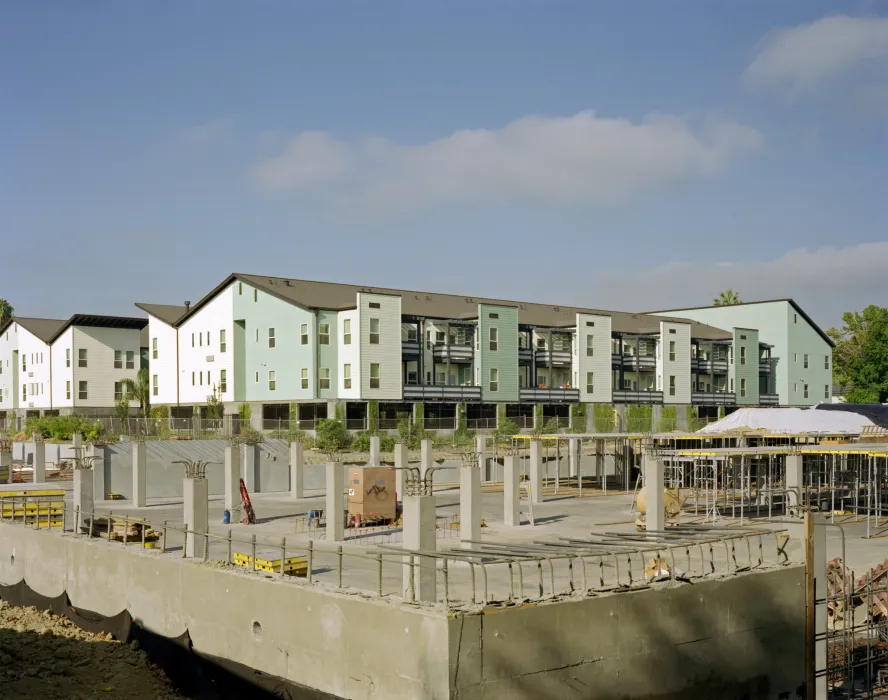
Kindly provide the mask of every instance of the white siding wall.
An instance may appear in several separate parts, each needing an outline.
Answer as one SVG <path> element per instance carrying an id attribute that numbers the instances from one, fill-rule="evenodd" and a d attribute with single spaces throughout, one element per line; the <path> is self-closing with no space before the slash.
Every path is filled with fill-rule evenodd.
<path id="1" fill-rule="evenodd" d="M 611 318 L 607 316 L 586 314 L 576 314 L 576 320 L 575 351 L 573 365 L 576 375 L 576 385 L 580 390 L 580 401 L 584 403 L 599 402 L 610 402 L 612 398 L 611 343 Z M 587 372 L 594 372 L 594 392 L 590 394 L 587 390 Z M 587 338 L 593 335 L 593 357 L 587 354 Z M 595 326 L 588 326 L 591 322 Z"/>
<path id="2" fill-rule="evenodd" d="M 234 401 L 234 343 L 233 320 L 233 283 L 179 327 L 179 402 L 183 404 L 205 404 L 214 387 L 218 387 L 222 368 L 227 371 L 227 390 L 221 397 L 223 401 Z M 224 328 L 226 332 L 226 353 L 220 353 L 220 332 Z M 254 333 L 255 329 L 248 326 L 248 333 Z M 251 337 L 246 339 L 248 343 L 255 340 Z M 206 338 L 209 331 L 209 344 Z"/>
<path id="3" fill-rule="evenodd" d="M 53 344 L 51 349 L 52 357 L 52 401 L 54 409 L 74 407 L 74 392 L 76 387 L 73 382 L 73 376 L 76 358 L 73 348 L 73 328 L 69 327 Z M 70 397 L 66 390 L 70 386 Z M 66 382 L 71 382 L 69 386 Z"/>
<path id="4" fill-rule="evenodd" d="M 663 400 L 665 404 L 691 404 L 691 370 L 690 366 L 691 352 L 691 343 L 690 324 L 684 323 L 660 322 L 660 341 L 658 345 L 657 372 L 657 381 L 663 392 Z M 670 376 L 675 376 L 675 395 L 670 394 Z M 670 359 L 671 342 L 675 342 L 675 360 Z"/>
<path id="5" fill-rule="evenodd" d="M 74 380 L 72 384 L 72 395 L 74 406 L 78 408 L 114 408 L 114 384 L 124 378 L 136 380 L 140 362 L 140 330 L 128 329 L 75 326 L 73 332 L 72 362 L 74 373 Z M 122 351 L 123 369 L 114 368 L 114 350 Z M 82 348 L 87 350 L 87 368 L 79 367 L 79 352 Z M 82 380 L 87 382 L 87 400 L 79 399 L 79 384 Z M 134 355 L 134 365 L 132 369 L 126 369 L 126 351 L 132 351 Z"/>
<path id="6" fill-rule="evenodd" d="M 361 397 L 367 399 L 378 399 L 401 400 L 402 394 L 401 359 L 402 355 L 401 342 L 401 297 L 359 293 L 357 297 L 360 322 Z M 369 344 L 370 318 L 379 318 L 380 340 L 379 344 Z M 378 389 L 370 389 L 370 367 L 371 363 L 378 363 L 380 367 L 380 385 Z M 380 308 L 370 308 L 370 303 L 379 304 Z"/>
<path id="7" fill-rule="evenodd" d="M 148 351 L 149 365 L 149 383 L 152 388 L 151 401 L 152 405 L 177 404 L 177 356 L 176 329 L 156 317 L 149 316 L 149 347 Z M 158 378 L 158 393 L 154 396 L 153 389 L 154 375 Z M 157 343 L 157 359 L 154 358 L 153 345 L 155 338 Z"/>
<path id="8" fill-rule="evenodd" d="M 14 395 L 17 389 L 13 382 L 14 375 L 13 367 L 14 359 L 13 354 L 17 346 L 18 339 L 17 324 L 13 322 L 0 337 L 0 364 L 3 368 L 0 372 L 0 388 L 2 395 L 0 399 L 0 410 L 9 411 L 18 405 Z"/>
<path id="9" fill-rule="evenodd" d="M 357 309 L 354 309 L 338 313 L 338 337 L 330 341 L 338 344 L 338 376 L 339 398 L 360 399 L 362 390 L 361 351 L 361 334 L 360 315 Z M 349 320 L 351 329 L 351 342 L 348 346 L 343 343 L 344 320 Z M 351 389 L 345 389 L 343 368 L 345 364 L 350 364 Z"/>
<path id="10" fill-rule="evenodd" d="M 51 408 L 50 365 L 50 349 L 48 345 L 20 325 L 18 329 L 19 367 L 19 407 L 27 409 L 38 409 Z M 27 401 L 22 401 L 22 385 L 27 385 L 28 392 Z M 27 368 L 22 370 L 22 357 L 26 358 Z"/>

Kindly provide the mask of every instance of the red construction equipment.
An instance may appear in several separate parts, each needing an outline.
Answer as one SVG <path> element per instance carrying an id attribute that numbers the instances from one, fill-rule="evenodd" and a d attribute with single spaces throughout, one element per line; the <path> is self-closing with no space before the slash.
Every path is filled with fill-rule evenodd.
<path id="1" fill-rule="evenodd" d="M 242 505 L 245 515 L 242 524 L 256 524 L 257 520 L 254 512 L 248 492 L 243 479 L 240 479 L 240 492 L 242 501 Z"/>

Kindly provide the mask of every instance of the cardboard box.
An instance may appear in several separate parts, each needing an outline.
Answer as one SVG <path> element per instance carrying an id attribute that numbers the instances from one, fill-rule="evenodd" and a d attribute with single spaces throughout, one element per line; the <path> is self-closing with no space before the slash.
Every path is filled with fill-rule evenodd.
<path id="1" fill-rule="evenodd" d="M 348 491 L 347 508 L 349 513 L 367 518 L 376 517 L 388 519 L 394 519 L 396 514 L 395 471 L 392 467 L 353 467 L 348 470 L 347 487 Z"/>

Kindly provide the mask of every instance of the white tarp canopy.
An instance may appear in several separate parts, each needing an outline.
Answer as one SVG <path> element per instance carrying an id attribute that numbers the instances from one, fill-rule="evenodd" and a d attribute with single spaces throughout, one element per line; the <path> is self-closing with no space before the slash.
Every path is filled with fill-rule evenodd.
<path id="1" fill-rule="evenodd" d="M 790 408 L 741 408 L 721 419 L 702 428 L 698 433 L 708 434 L 719 433 L 734 430 L 760 430 L 773 434 L 817 433 L 844 434 L 859 434 L 864 426 L 875 425 L 872 421 L 857 413 L 842 411 L 820 411 L 812 409 Z"/>

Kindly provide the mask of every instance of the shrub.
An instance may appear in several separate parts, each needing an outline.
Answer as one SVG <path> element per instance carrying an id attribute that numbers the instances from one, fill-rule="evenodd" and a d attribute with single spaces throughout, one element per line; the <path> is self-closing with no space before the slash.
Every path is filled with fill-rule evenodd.
<path id="1" fill-rule="evenodd" d="M 392 452 L 396 441 L 395 437 L 391 435 L 383 433 L 374 433 L 370 431 L 361 431 L 355 435 L 348 448 L 356 452 L 369 452 L 370 448 L 370 440 L 374 435 L 380 438 L 380 450 L 383 452 Z"/>
<path id="2" fill-rule="evenodd" d="M 648 433 L 652 431 L 652 407 L 649 405 L 627 405 L 625 413 L 625 417 L 626 431 L 632 433 Z"/>
<path id="3" fill-rule="evenodd" d="M 344 450 L 349 447 L 352 439 L 342 422 L 336 420 L 320 419 L 317 424 L 315 442 L 315 447 L 331 456 Z"/>
<path id="4" fill-rule="evenodd" d="M 504 437 L 511 437 L 521 432 L 520 429 L 516 421 L 510 418 L 502 418 L 498 423 L 497 427 L 494 433 L 497 438 Z"/>
<path id="5" fill-rule="evenodd" d="M 701 429 L 707 424 L 706 420 L 698 417 L 696 408 L 692 405 L 686 406 L 688 430 L 690 432 L 695 432 Z"/>
<path id="6" fill-rule="evenodd" d="M 593 413 L 594 429 L 596 433 L 609 433 L 614 431 L 615 421 L 614 408 L 609 404 L 594 404 Z"/>
<path id="7" fill-rule="evenodd" d="M 663 406 L 661 412 L 661 416 L 657 424 L 657 432 L 668 432 L 676 430 L 677 424 L 677 406 Z"/>
<path id="8" fill-rule="evenodd" d="M 238 406 L 238 414 L 242 423 L 249 423 L 251 419 L 251 405 L 247 403 L 243 403 Z"/>
<path id="9" fill-rule="evenodd" d="M 26 422 L 25 432 L 28 437 L 38 434 L 45 439 L 57 441 L 70 441 L 74 433 L 81 433 L 84 441 L 88 443 L 99 439 L 104 431 L 101 422 L 90 420 L 80 416 L 65 415 L 63 416 L 51 416 L 36 418 L 29 418 Z"/>
<path id="10" fill-rule="evenodd" d="M 575 433 L 586 433 L 586 404 L 571 404 L 570 408 L 571 420 L 570 432 Z"/>

